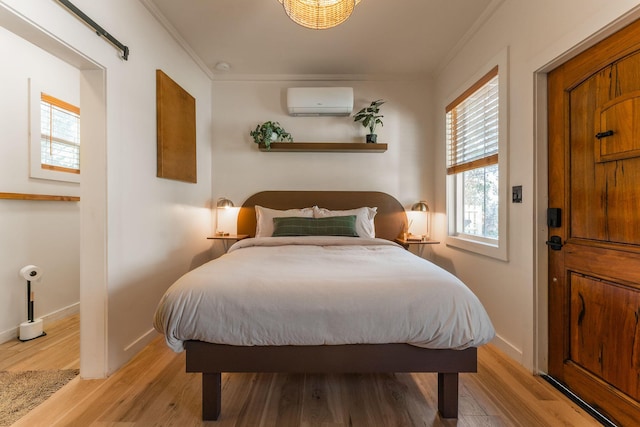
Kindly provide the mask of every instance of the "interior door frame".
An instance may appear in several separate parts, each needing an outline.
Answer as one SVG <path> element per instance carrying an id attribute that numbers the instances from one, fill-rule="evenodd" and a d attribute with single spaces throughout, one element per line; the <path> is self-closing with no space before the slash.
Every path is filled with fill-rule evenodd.
<path id="1" fill-rule="evenodd" d="M 108 293 L 107 270 L 107 170 L 106 166 L 107 152 L 106 125 L 106 67 L 78 51 L 0 1 L 0 25 L 18 36 L 48 52 L 63 61 L 80 70 L 80 103 L 82 110 L 84 124 L 81 128 L 81 138 L 92 142 L 82 147 L 82 175 L 80 187 L 80 319 L 80 375 L 84 378 L 105 378 L 108 373 L 107 311 Z"/>
<path id="2" fill-rule="evenodd" d="M 614 20 L 598 31 L 590 35 L 580 42 L 554 57 L 533 71 L 534 91 L 534 119 L 533 124 L 534 140 L 534 209 L 533 236 L 534 252 L 533 327 L 533 356 L 532 365 L 534 374 L 548 374 L 548 345 L 549 341 L 548 326 L 548 284 L 549 276 L 548 249 L 546 243 L 548 236 L 548 228 L 546 222 L 546 214 L 549 199 L 548 188 L 549 183 L 548 156 L 548 110 L 547 77 L 549 72 L 605 39 L 640 18 L 640 5 Z"/>

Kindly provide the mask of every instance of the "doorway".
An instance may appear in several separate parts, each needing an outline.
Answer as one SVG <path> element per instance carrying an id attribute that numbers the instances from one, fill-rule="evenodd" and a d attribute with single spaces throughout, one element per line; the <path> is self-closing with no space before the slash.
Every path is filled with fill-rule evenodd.
<path id="1" fill-rule="evenodd" d="M 15 12 L 7 6 L 0 4 L 0 26 L 57 57 L 61 60 L 80 70 L 80 104 L 83 116 L 83 124 L 81 128 L 81 140 L 91 142 L 83 147 L 81 157 L 83 168 L 80 189 L 81 206 L 80 213 L 80 319 L 80 375 L 85 378 L 104 378 L 107 374 L 107 358 L 106 311 L 108 297 L 106 274 L 106 250 L 107 246 L 106 215 L 107 210 L 106 147 L 106 71 L 104 67 Z"/>
<path id="2" fill-rule="evenodd" d="M 640 20 L 628 26 L 550 72 L 548 76 L 548 178 L 549 208 L 549 216 L 557 219 L 549 223 L 548 250 L 548 312 L 549 332 L 548 373 L 597 410 L 619 425 L 633 425 L 640 417 Z"/>

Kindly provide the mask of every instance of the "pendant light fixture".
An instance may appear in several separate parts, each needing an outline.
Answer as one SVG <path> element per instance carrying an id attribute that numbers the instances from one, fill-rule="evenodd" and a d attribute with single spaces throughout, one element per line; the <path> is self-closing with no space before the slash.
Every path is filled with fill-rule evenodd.
<path id="1" fill-rule="evenodd" d="M 360 0 L 278 0 L 283 6 L 287 15 L 296 23 L 307 28 L 314 29 L 326 29 L 334 27 L 342 23 L 347 20 Z"/>

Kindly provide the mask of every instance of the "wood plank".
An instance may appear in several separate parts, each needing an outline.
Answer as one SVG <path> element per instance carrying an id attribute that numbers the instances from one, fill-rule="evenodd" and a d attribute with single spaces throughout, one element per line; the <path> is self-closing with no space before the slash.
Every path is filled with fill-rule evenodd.
<path id="1" fill-rule="evenodd" d="M 118 381 L 113 382 L 109 381 L 101 382 L 91 399 L 85 400 L 91 404 L 75 405 L 73 401 L 67 401 L 64 405 L 72 407 L 65 415 L 62 425 L 76 425 L 81 426 L 90 425 L 93 421 L 121 422 L 133 422 L 149 409 L 143 404 L 153 396 L 153 389 L 149 386 L 158 381 L 163 381 L 163 375 L 171 361 L 180 364 L 173 354 L 160 351 L 161 342 L 156 341 L 150 344 L 151 351 L 142 353 L 119 371 Z M 174 396 L 164 396 L 163 402 L 169 405 Z M 154 419 L 160 421 L 164 420 L 159 414 L 155 414 Z"/>
<path id="2" fill-rule="evenodd" d="M 77 314 L 45 325 L 44 329 L 47 335 L 30 341 L 22 342 L 16 338 L 7 342 L 0 344 L 0 370 L 5 371 L 70 369 L 79 369 L 79 333 L 78 329 L 79 315 Z"/>
<path id="3" fill-rule="evenodd" d="M 385 143 L 341 143 L 337 142 L 333 143 L 319 142 L 310 143 L 306 142 L 272 142 L 269 149 L 261 143 L 259 146 L 260 151 L 269 152 L 325 152 L 380 153 L 387 151 L 389 145 Z"/>
<path id="4" fill-rule="evenodd" d="M 341 406 L 339 403 L 341 399 L 341 390 L 337 385 L 337 375 L 310 374 L 305 376 L 304 386 L 302 400 L 302 408 L 300 424 L 302 426 L 320 425 L 325 426 L 340 425 L 343 417 L 343 412 L 338 410 Z"/>
<path id="5" fill-rule="evenodd" d="M 156 73 L 157 145 L 157 177 L 172 179 L 190 183 L 197 183 L 196 99 L 162 71 L 158 69 Z"/>
<path id="6" fill-rule="evenodd" d="M 444 373 L 475 372 L 477 367 L 476 360 L 477 349 L 473 347 L 462 350 L 436 349 L 426 349 L 406 344 L 368 344 L 313 346 L 236 346 L 206 343 L 199 341 L 187 341 L 184 346 L 187 351 L 187 372 L 286 372 L 309 373 L 342 373 L 346 372 L 369 373 L 408 372 L 440 372 Z"/>
<path id="7" fill-rule="evenodd" d="M 74 379 L 50 398 L 16 423 L 15 427 L 60 425 L 121 426 L 191 426 L 214 425 L 222 427 L 267 427 L 288 425 L 333 427 L 344 426 L 397 425 L 412 426 L 489 426 L 578 425 L 587 427 L 601 425 L 542 379 L 533 375 L 489 344 L 478 349 L 478 374 L 460 374 L 460 416 L 457 421 L 442 419 L 437 413 L 437 374 L 271 374 L 235 373 L 222 375 L 222 403 L 225 409 L 216 423 L 202 423 L 200 399 L 201 381 L 200 374 L 185 373 L 185 355 L 173 353 L 159 336 L 125 366 L 105 380 Z M 46 350 L 60 353 L 71 352 L 61 339 L 55 341 L 60 348 Z M 58 331 L 48 327 L 48 335 L 56 338 Z M 28 353 L 42 351 L 35 345 Z M 77 316 L 75 333 L 79 334 Z"/>
<path id="8" fill-rule="evenodd" d="M 17 200 L 47 201 L 60 201 L 79 202 L 81 197 L 73 196 L 51 195 L 19 193 L 0 192 L 0 199 Z"/>
<path id="9" fill-rule="evenodd" d="M 621 425 L 632 425 L 640 416 L 640 403 L 631 398 L 640 396 L 638 388 L 639 365 L 635 360 L 635 328 L 638 321 L 637 302 L 640 255 L 640 229 L 636 226 L 640 206 L 640 147 L 635 136 L 639 134 L 640 113 L 635 99 L 640 89 L 640 21 L 636 21 L 565 63 L 549 74 L 549 207 L 563 207 L 563 227 L 550 229 L 549 233 L 560 237 L 565 245 L 561 251 L 549 250 L 549 371 L 556 379 Z M 601 292 L 600 283 L 605 281 L 615 283 Z M 575 273 L 591 276 L 589 280 L 576 279 Z M 603 139 L 596 135 L 608 131 L 612 133 Z"/>

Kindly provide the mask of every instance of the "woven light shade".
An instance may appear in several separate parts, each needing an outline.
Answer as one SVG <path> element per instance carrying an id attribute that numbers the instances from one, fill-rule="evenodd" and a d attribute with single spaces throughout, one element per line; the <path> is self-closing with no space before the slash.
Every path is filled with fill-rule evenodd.
<path id="1" fill-rule="evenodd" d="M 302 26 L 313 29 L 326 29 L 334 27 L 347 20 L 360 0 L 278 0 L 283 6 L 287 15 L 295 22 Z"/>

